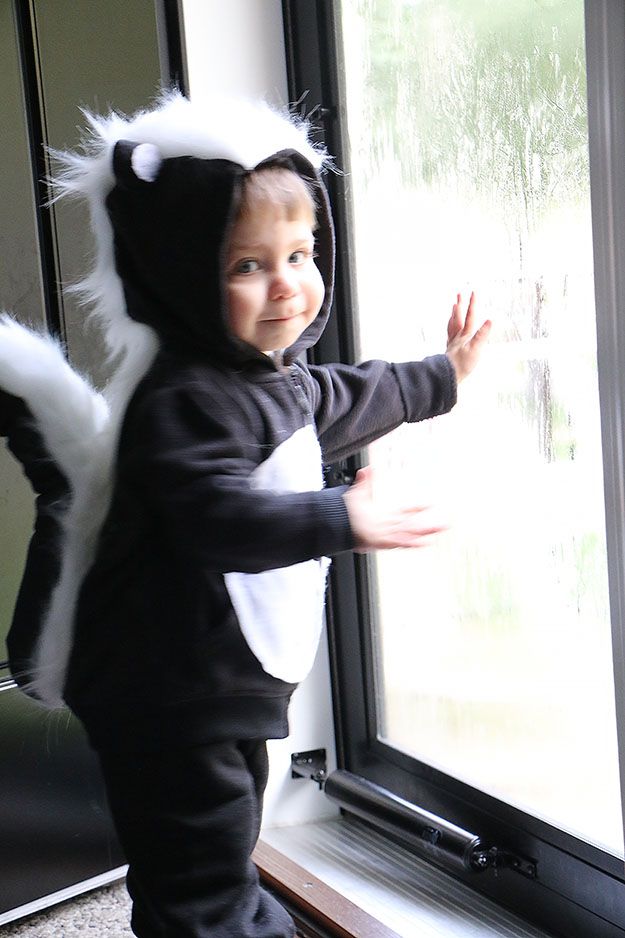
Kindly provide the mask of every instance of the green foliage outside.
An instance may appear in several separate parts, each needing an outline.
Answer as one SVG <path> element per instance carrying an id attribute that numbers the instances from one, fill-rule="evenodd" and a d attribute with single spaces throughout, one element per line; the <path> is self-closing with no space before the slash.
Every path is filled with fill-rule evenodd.
<path id="1" fill-rule="evenodd" d="M 407 4 L 394 0 L 358 0 L 357 6 L 376 41 L 371 44 L 366 79 L 369 126 L 377 129 L 372 141 L 374 165 L 391 154 L 399 162 L 406 185 L 460 175 L 465 183 L 493 196 L 509 210 L 524 208 L 528 225 L 556 201 L 577 200 L 588 184 L 585 65 L 583 42 L 582 5 L 565 0 L 480 0 L 424 0 Z"/>

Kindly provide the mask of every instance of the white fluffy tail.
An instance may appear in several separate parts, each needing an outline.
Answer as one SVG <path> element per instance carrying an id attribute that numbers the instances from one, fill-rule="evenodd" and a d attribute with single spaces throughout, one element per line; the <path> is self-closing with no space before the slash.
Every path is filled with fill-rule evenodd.
<path id="1" fill-rule="evenodd" d="M 62 530 L 62 559 L 60 576 L 51 598 L 49 609 L 42 622 L 32 664 L 32 691 L 48 707 L 60 706 L 65 673 L 70 650 L 75 599 L 99 524 L 98 512 L 91 510 L 98 504 L 105 510 L 105 492 L 111 457 L 109 408 L 103 396 L 69 366 L 59 345 L 54 339 L 21 326 L 6 314 L 0 317 L 0 387 L 24 401 L 30 410 L 47 451 L 69 482 L 72 494 L 69 505 L 58 519 Z"/>

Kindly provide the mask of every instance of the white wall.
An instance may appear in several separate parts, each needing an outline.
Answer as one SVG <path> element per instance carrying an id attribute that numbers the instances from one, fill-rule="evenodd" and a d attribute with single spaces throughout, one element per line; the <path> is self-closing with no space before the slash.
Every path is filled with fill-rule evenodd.
<path id="1" fill-rule="evenodd" d="M 329 772 L 336 768 L 330 677 L 326 635 L 324 631 L 314 667 L 310 675 L 299 687 L 293 696 L 290 712 L 290 735 L 284 740 L 274 740 L 269 742 L 270 768 L 270 777 L 265 799 L 264 826 L 283 826 L 335 816 L 339 811 L 311 779 L 291 779 L 291 753 L 323 748 L 327 750 Z M 294 625 L 298 622 L 295 614 Z"/>
<path id="2" fill-rule="evenodd" d="M 197 90 L 213 90 L 261 97 L 276 105 L 287 104 L 287 86 L 281 5 L 278 0 L 182 0 L 188 74 L 191 98 Z M 324 634 L 313 670 L 294 695 L 290 715 L 291 735 L 285 740 L 270 741 L 269 746 L 271 771 L 265 801 L 264 826 L 279 826 L 300 823 L 334 815 L 338 811 L 312 781 L 291 779 L 290 753 L 320 748 L 327 748 L 330 771 L 335 767 L 335 758 L 330 681 L 326 639 Z M 294 627 L 298 619 L 294 612 Z"/>
<path id="3" fill-rule="evenodd" d="M 281 5 L 280 0 L 182 0 L 187 60 L 191 97 L 197 88 L 262 96 L 272 104 L 286 103 L 287 91 Z"/>

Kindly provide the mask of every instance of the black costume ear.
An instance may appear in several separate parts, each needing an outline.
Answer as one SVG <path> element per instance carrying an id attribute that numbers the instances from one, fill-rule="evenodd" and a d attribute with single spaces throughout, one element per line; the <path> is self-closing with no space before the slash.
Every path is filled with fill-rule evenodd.
<path id="1" fill-rule="evenodd" d="M 119 185 L 126 188 L 136 185 L 138 181 L 146 183 L 151 183 L 157 178 L 163 159 L 157 146 L 150 143 L 138 143 L 126 140 L 120 140 L 115 145 L 113 152 L 113 171 Z"/>

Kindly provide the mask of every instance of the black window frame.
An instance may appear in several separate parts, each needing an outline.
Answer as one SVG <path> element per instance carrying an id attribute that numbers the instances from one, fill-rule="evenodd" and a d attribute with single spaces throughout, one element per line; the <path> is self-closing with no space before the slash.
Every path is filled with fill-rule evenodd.
<path id="1" fill-rule="evenodd" d="M 328 626 L 339 768 L 358 775 L 469 831 L 476 831 L 484 841 L 535 861 L 538 874 L 533 880 L 507 868 L 480 873 L 454 870 L 456 876 L 486 896 L 557 935 L 573 938 L 616 938 L 625 936 L 625 876 L 622 861 L 382 743 L 376 736 L 374 669 L 367 558 L 346 555 L 334 559 L 328 608 Z M 350 269 L 351 235 L 348 152 L 345 143 L 345 100 L 342 87 L 339 0 L 283 0 L 289 96 L 319 128 L 321 137 L 342 173 L 327 175 L 337 234 L 337 277 L 333 324 L 314 351 L 315 361 L 354 361 L 353 316 L 354 283 Z M 586 0 L 586 21 L 589 89 L 607 87 L 606 66 L 615 63 L 609 76 L 611 95 L 625 85 L 625 13 L 617 0 Z M 592 183 L 595 191 L 609 168 L 613 187 L 593 198 L 595 252 L 605 246 L 606 237 L 596 224 L 598 215 L 617 191 L 619 179 L 625 181 L 625 118 L 616 119 L 608 130 L 601 125 L 610 119 L 610 101 L 591 102 L 589 115 Z M 329 481 L 349 478 L 359 463 L 357 459 L 329 468 Z M 614 152 L 607 152 L 614 130 L 623 132 Z M 625 207 L 617 219 L 625 223 Z M 608 141 L 600 146 L 598 136 Z"/>

